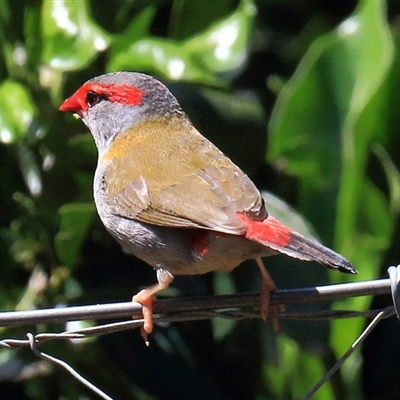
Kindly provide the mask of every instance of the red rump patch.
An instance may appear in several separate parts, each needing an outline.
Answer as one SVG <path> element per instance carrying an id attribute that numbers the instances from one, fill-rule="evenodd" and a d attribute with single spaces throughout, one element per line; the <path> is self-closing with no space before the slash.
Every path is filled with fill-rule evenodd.
<path id="1" fill-rule="evenodd" d="M 282 224 L 277 220 L 271 216 L 268 216 L 265 220 L 261 221 L 257 221 L 253 220 L 244 214 L 242 213 L 237 213 L 237 216 L 244 222 L 246 229 L 245 237 L 251 240 L 266 244 L 270 243 L 280 247 L 284 247 L 288 245 L 291 241 L 290 234 L 293 230 L 287 227 Z"/>
<path id="2" fill-rule="evenodd" d="M 209 249 L 209 233 L 207 230 L 203 230 L 199 229 L 200 230 L 189 230 L 185 242 L 186 246 L 194 249 L 198 256 L 203 257 L 208 253 Z"/>
<path id="3" fill-rule="evenodd" d="M 129 84 L 123 84 L 119 85 L 113 84 L 105 84 L 94 82 L 90 82 L 83 85 L 59 107 L 59 111 L 70 112 L 74 112 L 79 114 L 89 109 L 86 99 L 87 93 L 92 92 L 100 96 L 106 97 L 109 101 L 125 105 L 138 105 L 142 104 L 142 96 L 147 93 L 143 90 L 138 89 Z"/>

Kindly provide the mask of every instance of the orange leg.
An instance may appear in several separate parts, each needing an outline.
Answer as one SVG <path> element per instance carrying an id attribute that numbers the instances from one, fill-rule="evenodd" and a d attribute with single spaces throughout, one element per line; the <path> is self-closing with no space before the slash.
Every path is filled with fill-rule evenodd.
<path id="1" fill-rule="evenodd" d="M 256 258 L 255 260 L 260 271 L 262 278 L 261 288 L 260 295 L 260 313 L 263 320 L 267 322 L 269 312 L 270 302 L 270 293 L 277 290 L 275 283 L 265 267 L 265 266 L 261 258 Z M 279 329 L 279 323 L 277 318 L 272 319 L 273 330 L 278 331 Z M 277 309 L 282 310 L 282 306 L 273 306 L 273 310 Z"/>
<path id="2" fill-rule="evenodd" d="M 144 339 L 147 346 L 149 345 L 148 336 L 153 330 L 152 312 L 153 308 L 153 304 L 155 300 L 155 294 L 160 291 L 166 289 L 170 285 L 173 280 L 173 276 L 171 275 L 165 270 L 161 268 L 157 268 L 157 277 L 158 283 L 142 290 L 132 297 L 132 301 L 142 303 L 142 311 L 144 322 L 143 326 L 141 329 L 141 334 Z"/>

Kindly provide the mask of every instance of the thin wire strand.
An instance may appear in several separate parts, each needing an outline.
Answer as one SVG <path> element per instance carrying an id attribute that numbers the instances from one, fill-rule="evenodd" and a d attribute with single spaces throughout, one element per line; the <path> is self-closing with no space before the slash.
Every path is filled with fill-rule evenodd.
<path id="1" fill-rule="evenodd" d="M 52 356 L 42 352 L 37 348 L 36 343 L 35 336 L 31 333 L 27 333 L 28 340 L 32 351 L 35 355 L 53 364 L 60 366 L 68 372 L 76 379 L 89 389 L 105 400 L 113 400 L 113 399 L 81 375 L 72 367 L 64 361 Z"/>
<path id="2" fill-rule="evenodd" d="M 69 339 L 82 339 L 138 328 L 143 323 L 143 319 L 139 320 L 131 320 L 111 323 L 90 327 L 56 333 L 40 333 L 35 335 L 35 340 L 37 344 L 52 340 Z M 304 320 L 313 320 L 362 317 L 373 318 L 383 311 L 379 309 L 377 310 L 369 310 L 362 312 L 357 312 L 344 310 L 297 312 L 274 313 L 274 316 L 280 319 L 285 319 L 289 313 L 289 319 Z M 195 313 L 181 314 L 168 318 L 168 322 L 180 322 L 192 320 L 209 319 L 215 317 L 220 317 L 230 319 L 260 318 L 259 313 L 255 312 L 243 313 L 239 313 L 239 317 L 236 312 L 227 313 L 211 312 L 199 312 Z M 4 339 L 0 341 L 0 347 L 10 349 L 31 345 L 28 339 Z M 385 313 L 384 318 L 396 315 L 392 306 L 390 312 Z"/>
<path id="3" fill-rule="evenodd" d="M 314 394 L 322 387 L 324 383 L 328 381 L 331 377 L 340 367 L 354 352 L 372 331 L 379 322 L 383 318 L 387 315 L 393 314 L 393 305 L 380 312 L 372 321 L 368 326 L 351 346 L 346 352 L 335 364 L 323 377 L 311 390 L 302 400 L 307 400 L 311 399 Z"/>

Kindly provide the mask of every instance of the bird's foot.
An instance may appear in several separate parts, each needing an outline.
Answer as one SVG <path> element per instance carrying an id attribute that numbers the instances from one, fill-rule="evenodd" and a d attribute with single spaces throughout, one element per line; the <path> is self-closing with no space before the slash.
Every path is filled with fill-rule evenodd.
<path id="1" fill-rule="evenodd" d="M 149 346 L 148 335 L 152 332 L 153 328 L 153 322 L 152 318 L 153 314 L 153 304 L 156 298 L 155 295 L 158 292 L 167 288 L 173 280 L 173 276 L 166 270 L 160 267 L 156 269 L 158 283 L 142 290 L 132 297 L 132 301 L 138 302 L 142 304 L 142 312 L 144 323 L 141 329 L 141 335 L 145 341 L 145 345 Z"/>
<path id="2" fill-rule="evenodd" d="M 155 295 L 149 295 L 147 289 L 143 289 L 143 290 L 136 294 L 132 299 L 133 302 L 139 302 L 142 306 L 142 313 L 144 321 L 143 325 L 141 328 L 141 335 L 145 342 L 146 346 L 150 346 L 149 345 L 148 335 L 152 332 L 153 328 L 153 322 L 152 318 L 153 314 L 153 304 L 156 299 Z"/>
<path id="3" fill-rule="evenodd" d="M 266 269 L 263 262 L 261 258 L 257 258 L 256 261 L 261 273 L 262 279 L 260 294 L 260 312 L 262 319 L 266 322 L 268 319 L 270 312 L 277 312 L 285 310 L 284 305 L 274 305 L 270 306 L 270 293 L 277 290 L 276 285 L 272 278 Z M 278 318 L 274 317 L 271 320 L 274 331 L 279 331 L 279 322 Z"/>

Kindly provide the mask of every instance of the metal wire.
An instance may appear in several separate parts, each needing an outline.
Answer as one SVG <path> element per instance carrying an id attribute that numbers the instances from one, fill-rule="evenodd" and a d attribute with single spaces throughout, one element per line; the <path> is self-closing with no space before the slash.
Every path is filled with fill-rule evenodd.
<path id="1" fill-rule="evenodd" d="M 310 391 L 302 400 L 309 400 L 323 385 L 340 367 L 361 344 L 372 331 L 381 319 L 385 318 L 385 317 L 394 315 L 394 308 L 395 307 L 391 306 L 379 312 L 373 320 L 351 346 L 348 350 L 322 378 Z"/>
<path id="2" fill-rule="evenodd" d="M 67 371 L 76 379 L 103 399 L 108 400 L 114 400 L 102 391 L 92 383 L 86 379 L 67 363 L 64 361 L 40 351 L 36 345 L 36 337 L 31 333 L 27 334 L 29 344 L 33 353 L 39 357 L 53 364 L 60 366 Z"/>
<path id="3" fill-rule="evenodd" d="M 97 305 L 77 306 L 61 308 L 18 311 L 0 312 L 0 327 L 9 326 L 19 326 L 46 323 L 55 323 L 88 319 L 114 319 L 136 315 L 141 316 L 141 304 L 133 302 L 118 303 Z M 270 305 L 301 303 L 310 303 L 330 301 L 359 296 L 385 294 L 389 294 L 391 289 L 389 278 L 379 280 L 362 282 L 339 284 L 297 289 L 279 290 L 270 294 Z M 154 304 L 155 319 L 160 315 L 173 314 L 181 312 L 188 312 L 214 310 L 226 310 L 234 308 L 254 308 L 260 306 L 260 293 L 243 293 L 228 295 L 195 297 L 187 298 L 178 298 L 159 300 Z"/>
<path id="4" fill-rule="evenodd" d="M 70 339 L 80 339 L 107 334 L 140 327 L 143 323 L 140 304 L 132 302 L 118 303 L 23 311 L 0 312 L 0 327 L 11 326 L 19 326 L 46 323 L 56 323 L 88 319 L 94 320 L 125 318 L 130 318 L 126 321 L 116 322 L 76 330 L 54 333 L 27 334 L 27 339 L 6 339 L 0 340 L 0 347 L 9 349 L 29 346 L 37 356 L 61 367 L 104 400 L 113 400 L 109 396 L 82 376 L 72 367 L 64 361 L 42 352 L 37 348 L 38 344 L 51 340 Z M 153 318 L 155 323 L 165 323 L 208 319 L 216 317 L 230 319 L 260 318 L 260 293 L 245 293 L 239 294 L 158 300 L 154 305 L 154 313 Z M 325 302 L 359 296 L 385 294 L 389 294 L 391 290 L 390 278 L 380 280 L 313 287 L 300 289 L 280 290 L 271 293 L 269 302 L 271 306 L 305 303 Z M 320 320 L 324 319 L 361 317 L 374 318 L 372 322 L 348 351 L 314 387 L 303 399 L 309 399 L 331 376 L 365 338 L 379 321 L 383 318 L 395 315 L 394 306 L 384 310 L 351 311 L 347 310 L 291 311 L 283 311 L 278 307 L 273 307 L 269 315 L 272 320 L 283 319 Z"/>

